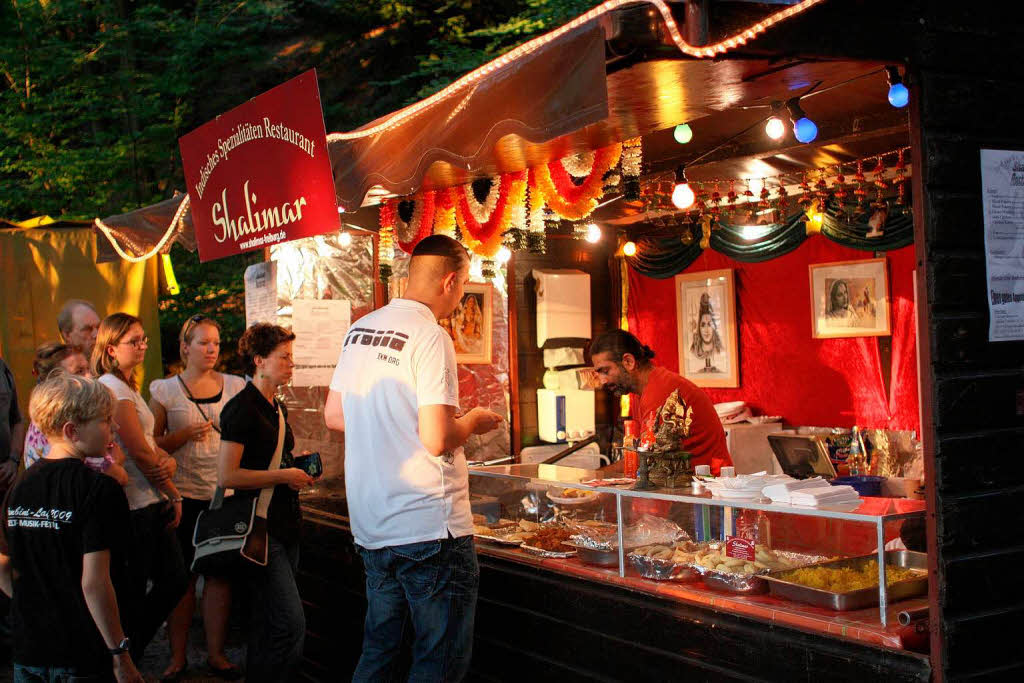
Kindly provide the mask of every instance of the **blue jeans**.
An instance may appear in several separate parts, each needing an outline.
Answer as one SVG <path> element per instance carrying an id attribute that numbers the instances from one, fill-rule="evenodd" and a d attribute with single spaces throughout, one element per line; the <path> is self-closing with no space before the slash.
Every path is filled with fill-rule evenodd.
<path id="1" fill-rule="evenodd" d="M 395 663 L 401 646 L 406 618 L 410 613 L 415 637 L 408 681 L 460 681 L 468 671 L 471 658 L 475 609 L 479 583 L 479 570 L 472 535 L 370 550 L 359 547 L 366 574 L 367 612 L 365 622 L 362 654 L 352 681 L 388 681 L 396 679 Z"/>
<path id="2" fill-rule="evenodd" d="M 114 680 L 111 674 L 80 674 L 73 668 L 38 666 L 27 666 L 14 663 L 13 668 L 13 683 L 100 683 Z"/>
<path id="3" fill-rule="evenodd" d="M 253 569 L 249 581 L 252 592 L 253 617 L 251 622 L 247 653 L 246 680 L 250 683 L 287 681 L 297 669 L 303 650 L 306 625 L 304 612 L 296 581 L 299 553 L 298 543 L 283 544 L 273 537 L 268 537 L 268 566 Z"/>

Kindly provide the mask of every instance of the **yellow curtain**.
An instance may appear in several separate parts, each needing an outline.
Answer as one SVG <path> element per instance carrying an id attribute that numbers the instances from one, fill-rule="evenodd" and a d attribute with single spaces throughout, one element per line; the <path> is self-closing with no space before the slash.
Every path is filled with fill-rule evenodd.
<path id="1" fill-rule="evenodd" d="M 138 265 L 122 261 L 97 265 L 94 233 L 91 228 L 63 228 L 27 227 L 19 230 L 0 230 L 0 337 L 0 353 L 16 377 L 20 405 L 26 415 L 29 394 L 35 382 L 31 370 L 35 349 L 43 342 L 59 340 L 56 317 L 66 299 L 77 298 L 92 301 L 101 317 L 120 311 L 140 316 L 150 343 L 139 382 L 148 401 L 148 384 L 153 379 L 163 377 L 158 314 L 158 262 L 156 257 Z"/>

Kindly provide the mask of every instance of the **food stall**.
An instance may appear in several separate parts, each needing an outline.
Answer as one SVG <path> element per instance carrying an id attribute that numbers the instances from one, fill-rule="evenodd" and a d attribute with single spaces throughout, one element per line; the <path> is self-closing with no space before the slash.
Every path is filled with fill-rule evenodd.
<path id="1" fill-rule="evenodd" d="M 1000 519 L 1012 519 L 1020 472 L 1004 462 L 969 471 L 970 435 L 1006 447 L 1020 431 L 1019 391 L 1008 355 L 979 340 L 978 284 L 977 254 L 928 263 L 937 242 L 965 250 L 966 237 L 942 225 L 940 201 L 962 207 L 930 183 L 977 189 L 954 172 L 971 154 L 939 150 L 922 122 L 919 95 L 940 113 L 935 85 L 919 62 L 904 59 L 907 28 L 917 26 L 916 6 L 869 25 L 850 3 L 807 0 L 799 3 L 724 3 L 712 14 L 707 3 L 610 2 L 478 69 L 433 96 L 354 131 L 327 136 L 344 231 L 270 248 L 278 320 L 287 321 L 301 299 L 352 301 L 350 320 L 400 294 L 408 250 L 426 234 L 451 234 L 471 249 L 473 282 L 458 318 L 445 322 L 457 347 L 462 408 L 482 405 L 509 415 L 508 427 L 466 445 L 481 570 L 473 678 L 501 680 L 521 671 L 568 679 L 718 678 L 939 680 L 953 672 L 1005 672 L 1017 664 L 997 635 L 1013 618 L 994 589 L 971 582 L 961 567 L 1012 566 L 1001 522 L 977 536 L 955 512 L 976 508 L 980 487 L 992 486 Z M 704 479 L 697 471 L 647 490 L 621 481 L 624 419 L 636 408 L 586 384 L 586 340 L 623 326 L 654 348 L 657 362 L 695 381 L 721 408 L 738 477 Z M 355 665 L 362 631 L 363 575 L 349 530 L 343 483 L 344 442 L 320 421 L 325 388 L 290 387 L 288 401 L 300 445 L 323 452 L 327 477 L 303 497 L 305 523 L 300 586 L 307 613 L 306 678 L 330 681 Z M 838 504 L 789 490 L 789 475 L 879 475 Z M 668 456 L 639 450 L 638 467 L 654 478 Z M 963 636 L 968 622 L 985 625 L 992 644 Z M 959 363 L 978 376 L 945 378 L 946 366 Z M 557 463 L 544 462 L 591 439 L 595 440 Z M 935 48 L 930 25 L 914 39 Z M 789 501 L 766 494 L 775 485 L 792 494 Z M 991 400 L 963 383 L 981 380 Z M 940 460 L 941 442 L 958 460 Z M 968 642 L 988 660 L 972 661 Z M 948 334 L 932 336 L 933 318 Z"/>

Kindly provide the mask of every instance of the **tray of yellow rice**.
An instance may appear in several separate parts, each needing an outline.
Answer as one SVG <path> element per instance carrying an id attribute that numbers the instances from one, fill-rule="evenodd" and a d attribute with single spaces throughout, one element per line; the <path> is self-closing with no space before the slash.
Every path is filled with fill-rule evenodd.
<path id="1" fill-rule="evenodd" d="M 773 595 L 838 611 L 850 611 L 879 605 L 878 555 L 873 555 L 835 560 L 799 568 L 771 572 L 760 577 L 767 581 Z M 887 551 L 886 556 L 886 579 L 889 603 L 926 594 L 927 590 L 927 555 L 909 551 Z"/>

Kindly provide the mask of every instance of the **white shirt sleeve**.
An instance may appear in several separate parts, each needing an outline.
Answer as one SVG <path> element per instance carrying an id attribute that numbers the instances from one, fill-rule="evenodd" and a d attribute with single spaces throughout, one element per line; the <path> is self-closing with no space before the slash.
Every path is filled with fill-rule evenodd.
<path id="1" fill-rule="evenodd" d="M 98 380 L 110 389 L 116 400 L 126 400 L 136 402 L 132 391 L 128 385 L 118 378 L 110 374 L 104 374 Z"/>
<path id="2" fill-rule="evenodd" d="M 150 396 L 166 408 L 168 407 L 168 398 L 166 390 L 167 380 L 154 380 L 149 384 Z"/>
<path id="3" fill-rule="evenodd" d="M 413 369 L 418 407 L 433 405 L 449 405 L 459 408 L 459 393 L 457 367 L 455 360 L 455 352 L 452 340 L 442 328 L 426 332 L 413 351 Z"/>

